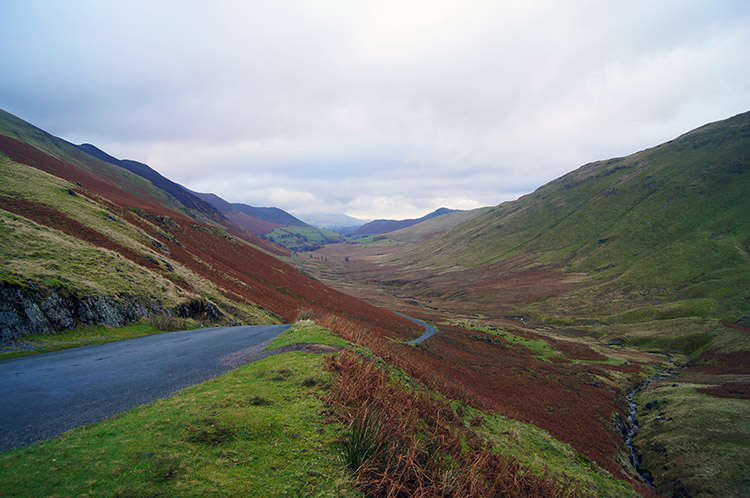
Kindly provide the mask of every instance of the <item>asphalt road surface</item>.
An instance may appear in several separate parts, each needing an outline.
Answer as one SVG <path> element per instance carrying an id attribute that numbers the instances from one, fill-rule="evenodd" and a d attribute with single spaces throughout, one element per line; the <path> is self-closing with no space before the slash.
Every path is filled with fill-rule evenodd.
<path id="1" fill-rule="evenodd" d="M 406 342 L 406 344 L 416 344 L 420 343 L 433 336 L 436 332 L 436 328 L 432 326 L 421 320 L 409 317 L 400 313 L 398 314 L 419 325 L 425 328 L 425 332 L 419 337 L 411 341 Z"/>
<path id="2" fill-rule="evenodd" d="M 100 345 L 89 346 L 0 361 L 0 451 L 30 444 L 36 441 L 55 437 L 70 429 L 101 420 L 123 411 L 168 396 L 185 387 L 203 382 L 224 373 L 231 368 L 221 363 L 221 358 L 271 339 L 288 329 L 288 325 L 225 327 L 166 333 Z"/>

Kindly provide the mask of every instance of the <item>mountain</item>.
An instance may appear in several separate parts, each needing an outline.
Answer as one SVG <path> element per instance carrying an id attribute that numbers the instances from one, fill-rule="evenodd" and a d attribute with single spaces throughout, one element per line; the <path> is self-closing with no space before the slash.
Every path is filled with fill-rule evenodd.
<path id="1" fill-rule="evenodd" d="M 228 219 L 245 230 L 251 233 L 262 236 L 283 225 L 276 220 L 291 221 L 295 223 L 300 221 L 295 219 L 280 209 L 274 208 L 254 208 L 241 204 L 230 203 L 215 194 L 209 193 L 198 193 L 194 192 L 192 193 L 217 209 Z M 254 216 L 250 214 L 250 211 L 263 217 Z M 263 216 L 269 212 L 271 216 Z"/>
<path id="2" fill-rule="evenodd" d="M 128 170 L 152 182 L 154 186 L 170 194 L 197 219 L 218 221 L 223 224 L 223 219 L 228 219 L 236 225 L 252 234 L 261 235 L 267 233 L 280 226 L 308 226 L 304 223 L 279 208 L 258 208 L 239 203 L 230 203 L 214 194 L 196 193 L 166 178 L 147 165 L 133 160 L 120 160 L 110 155 L 91 144 L 80 144 L 77 148 L 93 157 Z"/>
<path id="3" fill-rule="evenodd" d="M 485 213 L 491 209 L 490 207 L 486 207 L 477 209 L 462 211 L 458 211 L 429 218 L 414 225 L 384 234 L 388 239 L 400 242 L 418 242 L 424 239 L 432 237 L 445 232 L 450 229 L 462 223 L 472 219 Z"/>
<path id="4" fill-rule="evenodd" d="M 363 220 L 343 214 L 332 214 L 320 213 L 318 214 L 308 214 L 303 217 L 307 223 L 315 227 L 330 230 L 345 235 L 349 235 L 354 231 L 371 220 Z"/>
<path id="5" fill-rule="evenodd" d="M 217 222 L 222 217 L 217 209 L 199 198 L 182 186 L 166 178 L 146 164 L 131 160 L 120 160 L 110 155 L 91 144 L 82 144 L 77 146 L 78 149 L 98 159 L 123 168 L 150 181 L 155 187 L 169 193 L 197 219 L 207 218 Z"/>
<path id="6" fill-rule="evenodd" d="M 250 216 L 281 226 L 291 226 L 304 227 L 308 226 L 307 224 L 288 213 L 278 208 L 272 207 L 255 207 L 240 203 L 233 203 L 232 206 L 244 213 Z"/>
<path id="7" fill-rule="evenodd" d="M 371 328 L 410 331 L 410 323 L 390 312 L 369 305 L 324 286 L 273 255 L 268 248 L 275 247 L 224 219 L 217 210 L 143 164 L 117 160 L 90 146 L 83 146 L 84 151 L 0 110 L 0 217 L 3 227 L 0 233 L 0 291 L 2 340 L 36 331 L 52 332 L 89 323 L 103 323 L 111 327 L 162 314 L 209 323 L 268 323 L 292 321 L 301 310 L 336 313 L 367 322 Z"/>
<path id="8" fill-rule="evenodd" d="M 461 273 L 484 272 L 479 281 L 471 280 L 482 294 L 492 287 L 486 301 L 500 297 L 523 303 L 539 314 L 624 321 L 690 316 L 706 316 L 732 321 L 747 321 L 750 310 L 750 237 L 750 163 L 750 112 L 724 121 L 706 125 L 662 145 L 629 156 L 587 164 L 517 200 L 503 204 L 447 232 L 404 250 L 397 256 L 400 263 L 454 268 Z M 506 286 L 510 274 L 520 277 L 526 273 L 526 294 Z M 558 285 L 551 287 L 544 283 L 554 280 Z"/>
<path id="9" fill-rule="evenodd" d="M 373 235 L 377 235 L 409 227 L 435 217 L 458 211 L 445 208 L 439 208 L 439 209 L 418 219 L 396 220 L 377 220 L 367 223 L 351 233 L 352 236 Z"/>
<path id="10" fill-rule="evenodd" d="M 212 205 L 224 214 L 238 212 L 257 220 L 267 223 L 275 227 L 280 226 L 293 226 L 304 227 L 308 225 L 285 211 L 274 207 L 255 207 L 240 203 L 230 203 L 214 194 L 194 193 L 198 197 Z"/>

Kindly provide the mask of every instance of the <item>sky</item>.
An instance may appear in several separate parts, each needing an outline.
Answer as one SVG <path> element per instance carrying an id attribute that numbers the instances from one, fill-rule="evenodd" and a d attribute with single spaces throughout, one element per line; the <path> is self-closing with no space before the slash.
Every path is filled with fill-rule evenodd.
<path id="1" fill-rule="evenodd" d="M 750 4 L 747 0 L 441 1 L 382 0 L 166 1 L 0 0 L 0 108 L 73 143 L 92 143 L 115 157 L 145 162 L 165 176 L 193 190 L 214 193 L 231 202 L 280 207 L 302 218 L 313 213 L 341 213 L 363 219 L 420 217 L 440 207 L 468 209 L 510 201 L 586 163 L 626 155 L 667 141 L 696 127 L 750 110 Z"/>

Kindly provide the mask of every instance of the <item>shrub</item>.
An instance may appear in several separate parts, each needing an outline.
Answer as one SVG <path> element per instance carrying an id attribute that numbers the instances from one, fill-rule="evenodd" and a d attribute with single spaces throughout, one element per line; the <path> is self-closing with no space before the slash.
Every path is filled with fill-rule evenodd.
<path id="1" fill-rule="evenodd" d="M 350 434 L 346 437 L 339 441 L 344 459 L 348 466 L 357 473 L 371 460 L 379 458 L 383 454 L 387 447 L 387 438 L 378 419 L 378 415 L 366 409 L 352 417 L 352 421 L 350 427 Z"/>

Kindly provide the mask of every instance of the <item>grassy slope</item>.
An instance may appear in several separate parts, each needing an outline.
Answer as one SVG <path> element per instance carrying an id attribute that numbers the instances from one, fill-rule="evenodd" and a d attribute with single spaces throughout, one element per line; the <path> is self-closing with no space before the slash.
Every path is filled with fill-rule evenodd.
<path id="1" fill-rule="evenodd" d="M 429 219 L 409 227 L 384 234 L 389 239 L 401 242 L 417 242 L 428 237 L 433 236 L 446 231 L 462 223 L 481 215 L 491 208 L 480 208 L 472 210 L 450 213 Z"/>
<path id="2" fill-rule="evenodd" d="M 79 194 L 69 195 L 75 185 L 50 174 L 0 157 L 0 171 L 3 181 L 0 185 L 0 195 L 22 199 L 52 207 L 126 247 L 159 263 L 158 268 L 147 268 L 110 250 L 99 247 L 72 236 L 34 222 L 24 217 L 0 209 L 0 218 L 3 222 L 0 232 L 0 281 L 32 284 L 80 296 L 125 294 L 136 297 L 143 297 L 169 307 L 199 296 L 208 297 L 218 305 L 235 310 L 237 319 L 258 323 L 267 323 L 275 321 L 267 312 L 225 298 L 215 284 L 203 278 L 157 249 L 154 238 L 138 227 L 111 213 L 108 209 L 94 201 Z"/>
<path id="3" fill-rule="evenodd" d="M 172 209 L 180 207 L 179 203 L 163 191 L 153 186 L 151 182 L 124 169 L 94 158 L 82 152 L 73 145 L 50 134 L 0 109 L 0 133 L 7 136 L 28 144 L 48 154 L 102 178 L 111 183 L 131 192 L 137 192 L 148 200 Z"/>
<path id="4" fill-rule="evenodd" d="M 73 145 L 66 141 L 56 137 L 0 109 L 0 134 L 4 135 L 28 144 L 52 156 L 75 166 L 129 192 L 133 193 L 146 200 L 166 208 L 171 209 L 203 222 L 216 224 L 217 220 L 208 217 L 196 210 L 189 208 L 167 192 L 155 186 L 152 182 L 125 169 L 95 158 L 83 152 Z"/>
<path id="5" fill-rule="evenodd" d="M 634 441 L 638 448 L 646 468 L 653 469 L 654 483 L 662 494 L 672 496 L 747 496 L 750 486 L 747 481 L 750 458 L 750 399 L 719 398 L 701 393 L 696 389 L 707 386 L 705 382 L 694 376 L 676 383 L 671 378 L 655 381 L 638 395 L 639 410 L 638 417 L 641 428 Z"/>
<path id="6" fill-rule="evenodd" d="M 747 283 L 750 279 L 750 196 L 750 167 L 747 163 L 750 152 L 750 112 L 725 121 L 705 126 L 663 145 L 626 157 L 586 165 L 516 201 L 505 203 L 441 236 L 435 237 L 400 254 L 399 262 L 474 267 L 524 254 L 534 254 L 539 263 L 564 264 L 568 271 L 583 273 L 593 285 L 549 303 L 544 309 L 558 308 L 562 301 L 577 315 L 613 315 L 636 306 L 649 306 L 664 302 L 683 301 L 682 305 L 662 313 L 657 309 L 643 310 L 644 317 L 709 316 L 735 320 L 749 311 Z M 594 298 L 598 303 L 593 309 L 588 305 Z"/>
<path id="7" fill-rule="evenodd" d="M 262 237 L 292 250 L 306 250 L 309 248 L 342 241 L 346 238 L 340 234 L 326 230 L 312 227 L 282 226 L 284 227 L 277 227 Z"/>

